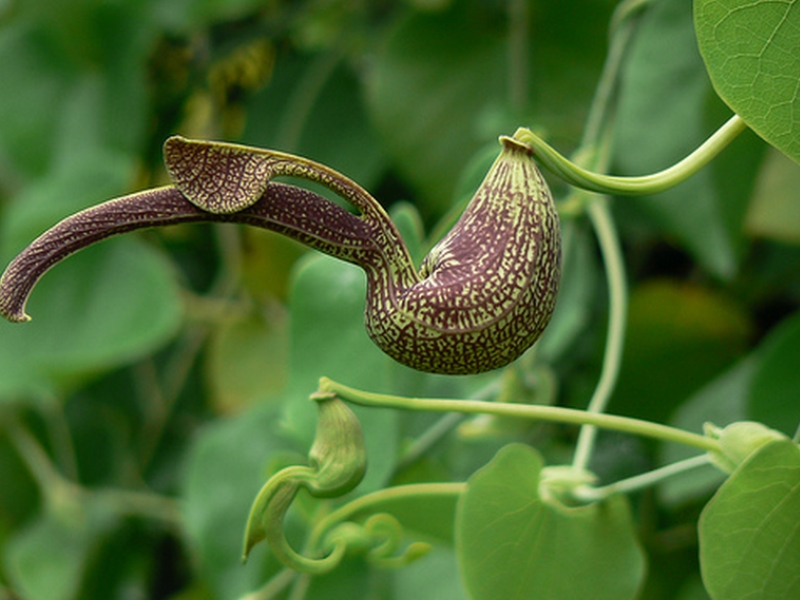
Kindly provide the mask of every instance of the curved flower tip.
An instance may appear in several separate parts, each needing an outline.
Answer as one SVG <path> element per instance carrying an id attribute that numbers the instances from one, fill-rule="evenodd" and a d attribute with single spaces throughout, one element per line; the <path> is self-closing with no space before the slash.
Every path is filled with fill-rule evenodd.
<path id="1" fill-rule="evenodd" d="M 181 193 L 172 187 L 163 187 L 118 198 L 85 210 L 66 218 L 37 238 L 10 263 L 0 279 L 0 315 L 13 322 L 23 322 L 31 319 L 24 310 L 29 296 L 36 283 L 52 266 L 81 249 L 116 234 L 140 228 L 201 218 L 202 214 L 197 208 L 188 203 Z"/>
<path id="2" fill-rule="evenodd" d="M 0 282 L 0 315 L 12 322 L 25 322 L 32 319 L 25 311 L 25 298 L 20 298 L 20 296 L 14 292 L 14 280 L 20 278 L 17 269 L 11 271 L 7 270 Z"/>
<path id="3" fill-rule="evenodd" d="M 172 186 L 143 191 L 108 201 L 80 212 L 63 220 L 37 238 L 11 262 L 0 280 L 0 315 L 13 322 L 22 322 L 30 319 L 25 310 L 27 299 L 39 279 L 54 265 L 81 249 L 114 235 L 139 229 L 193 222 L 218 222 L 241 223 L 280 232 L 307 245 L 356 263 L 367 260 L 376 253 L 364 223 L 354 215 L 319 195 L 299 187 L 270 181 L 258 201 L 236 213 L 222 214 L 210 212 L 190 202 L 182 192 Z"/>

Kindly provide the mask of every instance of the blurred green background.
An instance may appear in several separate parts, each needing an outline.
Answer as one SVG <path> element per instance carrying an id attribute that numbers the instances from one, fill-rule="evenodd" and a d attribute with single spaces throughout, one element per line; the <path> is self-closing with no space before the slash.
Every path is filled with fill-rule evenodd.
<path id="1" fill-rule="evenodd" d="M 271 471 L 303 457 L 314 432 L 314 407 L 306 400 L 321 375 L 375 391 L 456 397 L 485 397 L 586 406 L 602 361 L 607 302 L 601 260 L 587 219 L 566 217 L 564 279 L 556 317 L 538 348 L 505 372 L 471 377 L 426 376 L 395 365 L 372 346 L 362 327 L 364 280 L 356 269 L 316 255 L 270 232 L 196 224 L 117 238 L 81 252 L 49 272 L 31 297 L 29 325 L 0 324 L 0 600 L 140 599 L 239 599 L 263 585 L 279 568 L 263 547 L 243 567 L 239 563 L 241 538 L 250 500 Z M 166 183 L 160 146 L 169 134 L 234 141 L 300 154 L 327 164 L 359 182 L 391 211 L 418 257 L 437 221 L 471 194 L 498 150 L 497 136 L 528 125 L 566 154 L 577 147 L 607 49 L 611 0 L 8 0 L 0 3 L 0 256 L 5 264 L 38 234 L 67 214 L 103 200 Z M 705 171 L 670 192 L 644 199 L 619 199 L 613 202 L 629 272 L 631 299 L 623 370 L 611 411 L 698 429 L 704 420 L 758 419 L 791 435 L 800 421 L 800 196 L 800 167 L 746 133 Z M 640 175 L 671 165 L 701 142 L 730 115 L 711 87 L 695 43 L 689 0 L 654 0 L 641 17 L 619 84 L 613 131 L 613 171 Z M 568 460 L 575 429 L 470 419 L 424 456 L 405 461 L 405 451 L 437 418 L 362 411 L 372 467 L 358 494 L 400 481 L 463 480 L 511 439 L 536 443 L 551 463 Z M 704 598 L 697 579 L 695 519 L 717 478 L 706 473 L 633 498 L 643 545 L 652 559 L 643 598 Z M 377 570 L 355 558 L 331 576 L 313 580 L 304 598 L 464 598 L 447 525 L 437 539 L 433 515 L 418 535 L 436 538 L 434 554 L 399 572 Z M 602 436 L 591 468 L 609 481 L 681 456 L 679 450 L 610 434 Z M 295 517 L 298 532 L 313 515 L 311 503 Z M 569 192 L 564 184 L 550 178 L 559 200 Z"/>

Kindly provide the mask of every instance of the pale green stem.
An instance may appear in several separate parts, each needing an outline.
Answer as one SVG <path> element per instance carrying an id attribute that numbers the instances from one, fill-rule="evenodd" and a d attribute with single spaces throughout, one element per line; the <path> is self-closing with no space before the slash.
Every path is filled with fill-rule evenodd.
<path id="1" fill-rule="evenodd" d="M 62 475 L 55 467 L 49 457 L 36 438 L 31 434 L 23 423 L 14 414 L 4 414 L 4 421 L 8 435 L 18 453 L 38 485 L 44 497 L 49 500 L 65 491 L 69 493 L 77 493 L 77 486 Z"/>
<path id="2" fill-rule="evenodd" d="M 147 359 L 137 371 L 141 399 L 146 419 L 141 437 L 141 447 L 139 459 L 140 468 L 143 473 L 155 455 L 164 433 L 165 428 L 191 372 L 193 365 L 213 327 L 204 324 L 188 327 L 175 345 L 164 371 L 164 381 L 160 381 L 152 359 Z M 242 270 L 243 255 L 241 233 L 238 227 L 217 223 L 214 227 L 215 241 L 222 265 L 206 297 L 221 301 L 215 305 L 216 312 L 213 319 L 216 323 L 225 316 L 225 311 L 231 299 L 239 288 Z"/>
<path id="3" fill-rule="evenodd" d="M 608 120 L 613 97 L 618 84 L 620 70 L 631 39 L 635 30 L 635 19 L 646 6 L 650 4 L 651 0 L 624 0 L 616 8 L 612 17 L 612 23 L 610 27 L 610 44 L 601 75 L 597 85 L 590 109 L 580 147 L 587 148 L 596 146 L 601 136 L 601 131 Z"/>
<path id="4" fill-rule="evenodd" d="M 297 148 L 311 112 L 319 99 L 322 91 L 344 54 L 340 48 L 335 48 L 331 51 L 320 55 L 304 72 L 299 81 L 293 90 L 280 126 L 275 138 L 277 147 L 286 152 L 294 152 Z"/>
<path id="5" fill-rule="evenodd" d="M 293 584 L 287 600 L 302 600 L 306 597 L 311 581 L 311 576 L 307 574 L 303 573 L 296 578 Z"/>
<path id="6" fill-rule="evenodd" d="M 422 483 L 404 485 L 386 488 L 377 491 L 360 497 L 342 506 L 327 515 L 316 524 L 309 538 L 309 546 L 313 548 L 319 544 L 323 536 L 336 525 L 349 519 L 355 515 L 383 502 L 403 498 L 415 498 L 451 496 L 458 496 L 466 490 L 467 483 Z"/>
<path id="7" fill-rule="evenodd" d="M 705 166 L 735 139 L 747 126 L 738 115 L 734 115 L 696 150 L 675 165 L 657 173 L 645 176 L 627 177 L 604 175 L 587 170 L 570 161 L 529 130 L 522 129 L 515 133 L 514 138 L 533 147 L 538 162 L 574 186 L 599 193 L 618 195 L 639 195 L 659 193 L 675 186 L 689 178 Z"/>
<path id="8" fill-rule="evenodd" d="M 604 428 L 686 445 L 708 451 L 719 451 L 719 446 L 717 440 L 683 430 L 660 424 L 627 417 L 592 413 L 582 410 L 554 406 L 489 403 L 480 401 L 408 398 L 373 393 L 354 389 L 323 377 L 320 381 L 320 391 L 334 393 L 344 400 L 363 406 L 377 407 L 428 412 L 457 412 L 469 414 L 491 414 L 499 416 L 580 425 L 594 425 Z"/>
<path id="9" fill-rule="evenodd" d="M 44 403 L 40 404 L 42 417 L 44 419 L 56 464 L 69 479 L 77 480 L 79 471 L 73 441 L 61 399 L 49 396 Z"/>
<path id="10" fill-rule="evenodd" d="M 628 291 L 623 258 L 616 229 L 605 198 L 598 198 L 587 206 L 587 211 L 594 226 L 605 265 L 609 302 L 609 324 L 601 373 L 596 387 L 586 410 L 591 413 L 601 413 L 605 411 L 616 384 L 622 360 L 627 317 Z M 597 432 L 595 426 L 583 426 L 579 434 L 572 466 L 578 469 L 587 469 Z"/>
<path id="11" fill-rule="evenodd" d="M 394 472 L 398 472 L 427 452 L 464 420 L 464 415 L 454 413 L 443 416 L 422 433 L 406 450 L 400 458 Z M 488 400 L 498 394 L 498 380 L 494 380 L 471 397 L 475 400 Z"/>
<path id="12" fill-rule="evenodd" d="M 582 501 L 591 502 L 601 501 L 613 495 L 626 494 L 650 487 L 666 479 L 706 465 L 712 464 L 708 452 L 700 455 L 687 459 L 632 477 L 604 486 L 595 488 L 588 486 L 577 487 L 571 492 L 575 498 Z"/>
<path id="13" fill-rule="evenodd" d="M 284 568 L 270 579 L 263 587 L 256 591 L 241 596 L 238 600 L 273 600 L 287 588 L 295 579 L 299 574 L 295 571 L 288 568 Z"/>
<path id="14" fill-rule="evenodd" d="M 427 452 L 463 421 L 464 416 L 457 413 L 452 413 L 443 416 L 438 420 L 412 443 L 401 456 L 395 469 L 395 472 L 399 472 L 406 466 L 413 463 Z"/>
<path id="15" fill-rule="evenodd" d="M 45 500 L 57 503 L 66 496 L 85 498 L 89 496 L 102 497 L 108 501 L 118 513 L 140 516 L 162 520 L 172 524 L 178 524 L 181 520 L 179 507 L 175 500 L 152 493 L 108 488 L 102 489 L 87 489 L 63 476 L 55 467 L 50 458 L 36 439 L 14 415 L 6 415 L 5 419 L 7 431 L 17 450 L 39 486 Z"/>
<path id="16" fill-rule="evenodd" d="M 119 513 L 163 521 L 172 525 L 180 525 L 182 521 L 179 503 L 171 498 L 148 492 L 114 489 L 109 488 L 85 491 L 96 496 L 105 498 Z"/>

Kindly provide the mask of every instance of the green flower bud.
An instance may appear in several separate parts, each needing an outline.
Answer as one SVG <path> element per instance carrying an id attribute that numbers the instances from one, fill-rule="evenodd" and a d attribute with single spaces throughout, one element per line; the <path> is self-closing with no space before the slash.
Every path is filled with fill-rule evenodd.
<path id="1" fill-rule="evenodd" d="M 713 451 L 709 453 L 713 463 L 726 472 L 732 472 L 752 454 L 764 446 L 774 441 L 787 439 L 787 436 L 760 423 L 756 422 L 743 421 L 734 423 L 722 429 L 707 423 L 704 428 L 707 436 L 719 440 L 719 451 Z"/>
<path id="2" fill-rule="evenodd" d="M 309 463 L 314 472 L 314 477 L 305 483 L 312 496 L 324 498 L 337 497 L 348 493 L 360 483 L 365 473 L 367 464 L 366 452 L 361 425 L 356 416 L 349 407 L 336 396 L 320 394 L 314 396 L 318 409 L 318 422 L 315 440 L 309 453 Z"/>
<path id="3" fill-rule="evenodd" d="M 244 561 L 254 546 L 262 540 L 266 540 L 276 557 L 287 566 L 299 571 L 314 574 L 320 574 L 332 570 L 340 561 L 346 549 L 346 539 L 340 538 L 326 558 L 309 558 L 296 553 L 287 542 L 283 530 L 283 523 L 286 513 L 300 488 L 305 487 L 314 497 L 329 498 L 341 496 L 355 488 L 363 478 L 366 470 L 366 451 L 360 424 L 354 413 L 335 395 L 317 393 L 318 421 L 316 437 L 309 454 L 309 465 L 295 465 L 284 468 L 271 477 L 264 485 L 253 503 L 245 530 L 243 556 Z"/>

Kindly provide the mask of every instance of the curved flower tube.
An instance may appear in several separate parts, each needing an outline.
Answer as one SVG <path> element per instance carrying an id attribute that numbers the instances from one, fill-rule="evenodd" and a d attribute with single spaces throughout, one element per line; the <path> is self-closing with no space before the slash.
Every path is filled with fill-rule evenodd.
<path id="1" fill-rule="evenodd" d="M 175 185 L 141 192 L 110 201 L 68 217 L 35 240 L 8 267 L 0 282 L 0 314 L 13 321 L 26 321 L 25 302 L 37 280 L 55 263 L 91 243 L 134 229 L 198 221 L 237 222 L 277 231 L 309 246 L 363 268 L 367 278 L 365 325 L 372 340 L 391 357 L 413 368 L 436 373 L 467 374 L 496 369 L 512 362 L 538 339 L 552 315 L 560 277 L 561 252 L 559 219 L 550 191 L 533 160 L 531 148 L 515 138 L 501 137 L 502 151 L 455 227 L 427 256 L 418 272 L 398 231 L 380 204 L 355 182 L 324 165 L 288 154 L 225 143 L 194 141 L 175 136 L 165 142 L 165 163 Z M 354 214 L 319 195 L 301 188 L 272 181 L 277 176 L 295 177 L 321 184 L 347 200 L 359 213 Z"/>

